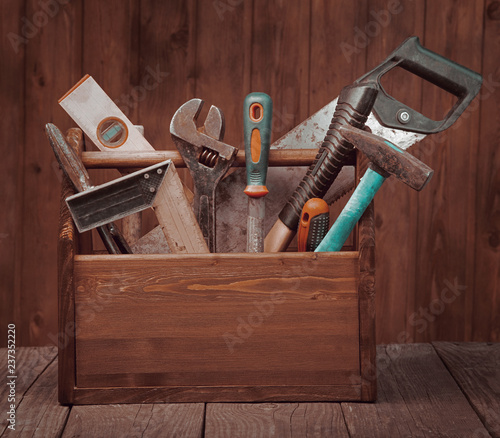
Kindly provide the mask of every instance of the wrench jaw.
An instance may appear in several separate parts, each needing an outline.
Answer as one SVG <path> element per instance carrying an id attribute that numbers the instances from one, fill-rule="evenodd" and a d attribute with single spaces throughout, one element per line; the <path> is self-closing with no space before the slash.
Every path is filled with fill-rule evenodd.
<path id="1" fill-rule="evenodd" d="M 194 202 L 194 212 L 211 253 L 216 252 L 215 243 L 215 190 L 219 181 L 228 171 L 236 157 L 238 149 L 222 142 L 225 129 L 224 117 L 222 111 L 215 106 L 211 106 L 204 124 L 202 128 L 197 129 L 196 123 L 204 102 L 200 99 L 192 99 L 180 107 L 171 120 L 170 131 L 174 142 L 185 162 L 194 180 L 195 197 Z"/>
<path id="2" fill-rule="evenodd" d="M 219 141 L 222 141 L 225 133 L 225 121 L 224 116 L 221 110 L 213 104 L 210 108 L 203 126 L 203 132 L 207 135 Z"/>

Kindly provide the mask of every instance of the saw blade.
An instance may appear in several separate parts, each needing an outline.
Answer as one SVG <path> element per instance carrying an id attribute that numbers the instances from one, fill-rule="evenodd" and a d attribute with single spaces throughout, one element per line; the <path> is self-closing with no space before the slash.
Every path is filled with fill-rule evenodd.
<path id="1" fill-rule="evenodd" d="M 271 145 L 271 149 L 295 149 L 314 148 L 319 149 L 330 126 L 333 115 L 338 99 L 336 98 L 300 124 L 291 130 Z M 385 127 L 381 125 L 371 112 L 365 125 L 371 129 L 372 133 L 388 140 L 395 144 L 400 148 L 405 149 L 422 140 L 426 135 Z"/>

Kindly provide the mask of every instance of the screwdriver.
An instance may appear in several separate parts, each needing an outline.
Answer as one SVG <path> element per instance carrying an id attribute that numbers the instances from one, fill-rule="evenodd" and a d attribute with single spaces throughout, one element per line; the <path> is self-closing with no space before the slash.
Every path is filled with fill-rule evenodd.
<path id="1" fill-rule="evenodd" d="M 248 203 L 247 236 L 247 251 L 252 253 L 263 252 L 264 246 L 264 237 L 265 197 L 268 192 L 266 182 L 271 134 L 272 112 L 272 100 L 267 94 L 260 92 L 255 92 L 247 95 L 244 101 L 243 110 L 245 155 L 247 178 L 247 185 L 244 192 L 249 198 Z"/>
<path id="2" fill-rule="evenodd" d="M 329 208 L 327 203 L 321 198 L 310 198 L 305 204 L 302 210 L 301 216 L 298 228 L 298 252 L 310 251 L 314 251 L 328 232 L 329 222 Z"/>

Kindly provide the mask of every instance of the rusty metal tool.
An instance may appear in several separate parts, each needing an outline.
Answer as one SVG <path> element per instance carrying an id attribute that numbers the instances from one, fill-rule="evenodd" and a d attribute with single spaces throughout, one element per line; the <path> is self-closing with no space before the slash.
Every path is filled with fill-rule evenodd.
<path id="1" fill-rule="evenodd" d="M 299 225 L 297 236 L 298 251 L 301 252 L 310 251 L 314 251 L 324 238 L 328 231 L 329 225 L 329 207 L 326 201 L 321 198 L 310 198 L 305 204 L 303 208 Z"/>
<path id="2" fill-rule="evenodd" d="M 93 188 L 89 175 L 80 158 L 61 132 L 54 124 L 48 123 L 46 126 L 46 134 L 58 162 L 65 175 L 69 178 L 77 192 L 85 192 Z M 96 228 L 108 252 L 112 254 L 128 254 L 132 253 L 131 249 L 119 230 L 113 223 L 108 223 Z M 82 136 L 80 130 L 80 137 Z"/>
<path id="3" fill-rule="evenodd" d="M 270 164 L 267 175 L 267 184 L 274 189 L 264 198 L 265 202 L 266 216 L 264 220 L 265 235 L 269 232 L 277 220 L 285 201 L 289 199 L 307 171 L 307 167 L 273 167 L 271 161 L 272 151 L 296 150 L 305 148 L 318 150 L 321 146 L 331 120 L 338 99 L 336 98 L 273 143 L 270 148 Z M 248 203 L 246 197 L 242 197 L 241 193 L 246 186 L 246 173 L 244 169 L 237 168 L 218 183 L 217 192 L 216 212 L 217 216 L 217 247 L 219 252 L 245 252 L 247 242 L 240 237 L 246 233 L 246 217 L 248 210 Z M 423 139 L 425 135 L 412 132 L 385 128 L 378 123 L 372 113 L 366 123 L 373 131 L 402 147 L 406 148 Z M 342 167 L 339 174 L 323 198 L 330 205 L 350 192 L 354 189 L 354 168 L 351 163 Z"/>
<path id="4" fill-rule="evenodd" d="M 171 165 L 171 160 L 163 162 L 89 189 L 66 198 L 66 202 L 79 231 L 83 232 L 125 217 L 153 206 L 162 185 Z"/>
<path id="5" fill-rule="evenodd" d="M 385 180 L 392 175 L 406 184 L 413 189 L 419 191 L 423 189 L 433 175 L 433 170 L 412 155 L 388 141 L 365 131 L 349 126 L 341 126 L 338 131 L 344 139 L 366 155 L 370 161 L 368 168 L 350 199 L 326 236 L 317 248 L 315 252 L 326 251 L 340 251 L 347 238 Z"/>
<path id="6" fill-rule="evenodd" d="M 154 151 L 153 147 L 90 75 L 86 75 L 60 99 L 59 103 L 101 151 L 114 152 L 131 152 L 138 153 Z M 155 198 L 154 210 L 169 247 L 172 253 L 208 253 L 209 250 L 183 190 L 181 181 L 172 162 L 168 169 L 167 182 L 160 186 L 160 191 Z"/>
<path id="7" fill-rule="evenodd" d="M 192 99 L 181 106 L 173 116 L 170 127 L 170 132 L 176 146 L 183 158 L 193 178 L 195 191 L 194 206 L 194 212 L 210 252 L 216 252 L 216 229 L 215 192 L 218 182 L 228 171 L 236 157 L 238 149 L 222 142 L 225 126 L 223 114 L 217 107 L 211 106 L 203 127 L 198 131 L 196 123 L 204 102 L 200 99 Z"/>
<path id="8" fill-rule="evenodd" d="M 455 122 L 479 91 L 483 77 L 474 72 L 422 47 L 417 37 L 411 37 L 404 41 L 387 59 L 374 69 L 341 91 L 329 129 L 315 159 L 293 195 L 282 210 L 277 221 L 265 239 L 265 250 L 269 252 L 284 251 L 295 234 L 302 208 L 306 201 L 312 197 L 323 197 L 341 170 L 343 165 L 353 159 L 353 146 L 339 134 L 339 127 L 349 125 L 362 129 L 372 111 L 380 124 L 388 130 L 399 129 L 424 134 L 436 133 L 445 130 Z M 438 121 L 432 120 L 403 104 L 387 94 L 381 85 L 381 77 L 396 67 L 400 67 L 432 83 L 457 97 L 456 103 L 443 120 Z M 384 138 L 390 138 L 380 133 L 380 128 L 372 131 Z"/>
<path id="9" fill-rule="evenodd" d="M 243 108 L 244 135 L 247 181 L 244 192 L 248 197 L 247 240 L 247 252 L 256 253 L 264 251 L 264 231 L 265 203 L 264 198 L 269 192 L 266 186 L 266 179 L 268 167 L 269 150 L 271 135 L 272 113 L 272 100 L 266 93 L 254 92 L 245 97 Z"/>

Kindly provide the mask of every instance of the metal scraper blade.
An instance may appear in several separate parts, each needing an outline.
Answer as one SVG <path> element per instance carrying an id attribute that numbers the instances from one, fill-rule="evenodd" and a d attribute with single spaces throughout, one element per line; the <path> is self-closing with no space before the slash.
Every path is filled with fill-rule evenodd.
<path id="1" fill-rule="evenodd" d="M 168 160 L 125 176 L 83 192 L 67 197 L 66 202 L 79 232 L 83 232 L 119 219 L 146 209 L 152 206 L 159 188 L 162 183 L 172 160 Z"/>

